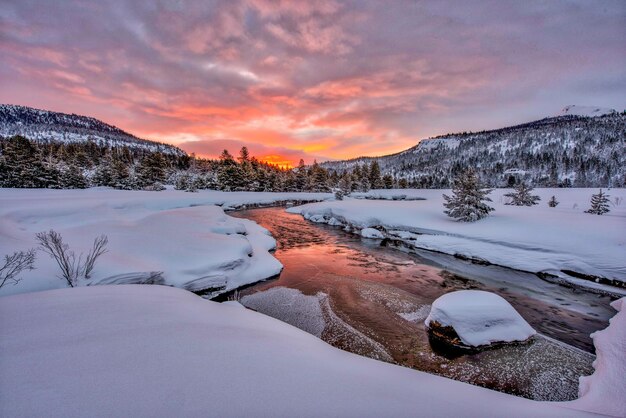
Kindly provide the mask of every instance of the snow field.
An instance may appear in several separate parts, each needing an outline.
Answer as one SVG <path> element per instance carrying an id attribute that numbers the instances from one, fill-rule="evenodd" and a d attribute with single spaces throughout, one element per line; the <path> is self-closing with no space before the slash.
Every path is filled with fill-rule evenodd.
<path id="1" fill-rule="evenodd" d="M 159 286 L 130 285 L 83 287 L 0 297 L 0 416 L 92 417 L 117 416 L 153 417 L 164 416 L 208 416 L 341 417 L 420 416 L 439 417 L 462 416 L 485 417 L 579 417 L 592 415 L 563 405 L 532 401 L 362 357 L 336 349 L 307 333 L 282 322 L 231 303 L 221 304 L 205 300 L 181 289 Z"/>
<path id="2" fill-rule="evenodd" d="M 155 282 L 196 291 L 208 289 L 211 294 L 217 294 L 277 275 L 283 267 L 268 251 L 275 249 L 275 241 L 264 228 L 251 221 L 232 218 L 224 213 L 224 208 L 235 208 L 243 205 L 270 204 L 277 201 L 323 199 L 331 195 L 308 193 L 227 193 L 212 191 L 189 193 L 173 190 L 160 192 L 124 191 L 100 188 L 80 190 L 0 189 L 0 256 L 38 246 L 34 234 L 52 229 L 60 233 L 70 248 L 78 254 L 87 252 L 96 236 L 107 234 L 109 241 L 106 253 L 98 260 L 91 280 L 82 280 L 81 285 L 134 282 L 154 272 L 162 272 L 162 279 Z M 46 253 L 38 252 L 34 270 L 21 273 L 22 280 L 17 286 L 5 285 L 0 291 L 0 295 L 4 295 L 66 287 L 65 281 L 55 277 L 60 273 L 54 261 Z"/>

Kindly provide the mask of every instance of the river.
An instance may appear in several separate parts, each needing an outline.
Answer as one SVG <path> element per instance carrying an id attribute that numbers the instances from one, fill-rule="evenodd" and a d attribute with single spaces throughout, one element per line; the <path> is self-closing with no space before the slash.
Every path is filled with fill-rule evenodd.
<path id="1" fill-rule="evenodd" d="M 593 345 L 589 334 L 606 326 L 614 311 L 609 305 L 611 298 L 546 282 L 531 274 L 494 266 L 478 265 L 446 255 L 426 251 L 410 254 L 381 246 L 379 241 L 363 239 L 331 226 L 310 223 L 300 216 L 286 213 L 283 208 L 263 208 L 231 212 L 232 216 L 251 219 L 268 229 L 278 242 L 275 255 L 285 267 L 279 277 L 241 290 L 234 296 L 248 307 L 290 323 L 316 335 L 336 347 L 362 355 L 536 400 L 568 400 L 577 398 L 578 377 L 592 373 Z M 452 353 L 430 343 L 423 322 L 434 299 L 448 292 L 461 289 L 478 289 L 494 292 L 507 299 L 539 333 L 530 343 L 503 347 L 472 354 Z"/>

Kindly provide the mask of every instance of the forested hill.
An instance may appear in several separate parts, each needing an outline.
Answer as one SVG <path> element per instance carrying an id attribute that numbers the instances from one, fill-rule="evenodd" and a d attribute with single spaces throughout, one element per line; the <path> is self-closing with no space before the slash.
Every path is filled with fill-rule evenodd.
<path id="1" fill-rule="evenodd" d="M 377 161 L 382 173 L 398 178 L 405 178 L 410 186 L 432 188 L 448 188 L 453 178 L 467 166 L 475 167 L 486 184 L 495 187 L 511 185 L 524 180 L 535 186 L 591 187 L 626 186 L 626 114 L 610 111 L 603 115 L 591 117 L 572 114 L 568 109 L 564 116 L 549 118 L 526 124 L 495 130 L 472 133 L 451 134 L 423 140 L 408 150 L 388 156 L 328 162 L 321 164 L 325 168 L 339 172 L 350 171 L 356 166 Z"/>
<path id="2" fill-rule="evenodd" d="M 185 155 L 184 151 L 172 145 L 160 143 L 139 138 L 124 131 L 94 118 L 83 116 L 36 109 L 22 106 L 2 104 L 0 108 L 0 137 L 8 138 L 16 135 L 20 135 L 34 141 L 41 142 L 79 143 L 88 142 L 93 142 L 100 146 L 113 147 L 126 147 L 142 151 L 157 152 L 179 156 Z"/>

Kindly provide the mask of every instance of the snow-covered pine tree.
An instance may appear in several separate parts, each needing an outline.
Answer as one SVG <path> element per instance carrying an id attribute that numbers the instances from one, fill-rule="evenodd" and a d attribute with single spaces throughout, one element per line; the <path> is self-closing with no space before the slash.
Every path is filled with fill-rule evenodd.
<path id="1" fill-rule="evenodd" d="M 176 173 L 174 181 L 174 186 L 175 190 L 186 190 L 189 185 L 190 180 L 190 176 L 188 172 L 189 171 L 186 171 L 182 172 Z"/>
<path id="2" fill-rule="evenodd" d="M 524 182 L 520 182 L 515 188 L 514 192 L 508 193 L 503 196 L 511 198 L 510 202 L 505 203 L 506 205 L 523 206 L 532 206 L 538 204 L 540 197 L 536 195 L 531 194 L 533 187 L 527 186 Z"/>
<path id="3" fill-rule="evenodd" d="M 382 178 L 385 190 L 386 189 L 392 189 L 394 185 L 394 181 L 393 177 L 389 174 L 385 174 Z"/>
<path id="4" fill-rule="evenodd" d="M 328 175 L 327 171 L 318 164 L 315 160 L 310 170 L 309 187 L 311 191 L 316 192 L 326 192 L 330 191 L 328 184 Z"/>
<path id="5" fill-rule="evenodd" d="M 72 164 L 67 166 L 61 171 L 61 175 L 60 179 L 61 187 L 65 189 L 83 189 L 88 187 L 87 182 L 80 168 L 76 164 Z"/>
<path id="6" fill-rule="evenodd" d="M 135 175 L 131 180 L 131 174 L 129 169 L 125 162 L 118 158 L 113 158 L 111 163 L 111 167 L 113 174 L 113 186 L 117 189 L 129 190 L 137 188 L 136 179 Z"/>
<path id="7" fill-rule="evenodd" d="M 155 152 L 144 157 L 141 161 L 136 171 L 140 186 L 144 188 L 149 187 L 157 183 L 163 183 L 166 179 L 166 171 L 168 167 L 168 162 L 160 152 Z"/>
<path id="8" fill-rule="evenodd" d="M 444 206 L 448 209 L 443 212 L 449 216 L 463 222 L 473 222 L 482 219 L 495 209 L 484 203 L 492 200 L 486 196 L 492 191 L 489 189 L 482 189 L 476 172 L 472 169 L 468 169 L 459 175 L 454 181 L 452 189 L 453 196 L 442 195 L 446 202 Z"/>
<path id="9" fill-rule="evenodd" d="M 609 198 L 610 196 L 605 193 L 600 189 L 598 194 L 592 195 L 591 202 L 591 208 L 584 212 L 592 214 L 601 215 L 610 212 L 609 205 L 610 201 Z"/>
<path id="10" fill-rule="evenodd" d="M 243 174 L 240 166 L 235 160 L 233 156 L 225 149 L 220 156 L 220 166 L 218 170 L 218 184 L 220 189 L 226 191 L 235 191 L 243 189 Z"/>
<path id="11" fill-rule="evenodd" d="M 343 193 L 345 195 L 349 194 L 352 190 L 352 179 L 350 174 L 346 173 L 344 173 L 340 179 L 338 185 L 339 188 Z"/>
<path id="12" fill-rule="evenodd" d="M 382 180 L 381 175 L 380 167 L 377 161 L 373 160 L 370 165 L 369 170 L 369 183 L 372 189 L 379 189 L 383 188 L 384 184 Z"/>
<path id="13" fill-rule="evenodd" d="M 115 186 L 114 173 L 112 167 L 111 168 L 112 163 L 111 159 L 105 157 L 101 162 L 96 168 L 91 180 L 94 186 L 102 186 L 113 187 Z"/>
<path id="14" fill-rule="evenodd" d="M 548 204 L 548 206 L 552 208 L 556 207 L 559 203 L 556 199 L 554 195 L 553 195 L 549 201 Z"/>
<path id="15" fill-rule="evenodd" d="M 300 159 L 298 166 L 296 169 L 295 181 L 294 184 L 296 191 L 305 191 L 307 188 L 308 179 L 307 174 L 307 170 L 303 159 Z"/>

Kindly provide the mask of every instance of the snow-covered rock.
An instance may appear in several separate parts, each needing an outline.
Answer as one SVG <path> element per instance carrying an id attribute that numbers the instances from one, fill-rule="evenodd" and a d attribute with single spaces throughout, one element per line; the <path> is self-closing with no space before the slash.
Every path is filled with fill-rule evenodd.
<path id="1" fill-rule="evenodd" d="M 489 292 L 474 290 L 460 290 L 443 295 L 434 301 L 429 314 L 424 322 L 430 331 L 436 332 L 446 327 L 451 327 L 460 339 L 462 344 L 457 344 L 450 340 L 455 345 L 462 345 L 474 347 L 484 346 L 496 343 L 524 341 L 537 333 L 506 300 L 499 295 Z"/>
<path id="2" fill-rule="evenodd" d="M 586 417 L 592 414 L 559 404 L 532 401 L 359 356 L 334 348 L 310 334 L 272 318 L 232 304 L 220 304 L 205 300 L 183 290 L 161 286 L 128 285 L 74 288 L 0 297 L 0 416 L 5 417 L 208 417 L 240 417 L 245 416 L 274 417 L 410 417 L 418 416 L 439 417 L 471 416 L 476 417 Z"/>
<path id="3" fill-rule="evenodd" d="M 360 235 L 365 238 L 378 239 L 383 239 L 384 237 L 383 233 L 380 231 L 376 229 L 372 228 L 364 228 L 360 231 Z"/>
<path id="4" fill-rule="evenodd" d="M 622 298 L 613 302 L 611 306 L 617 310 L 617 314 L 611 319 L 608 327 L 604 330 L 595 332 L 592 336 L 596 350 L 596 359 L 593 364 L 595 372 L 590 376 L 580 378 L 579 399 L 570 403 L 576 407 L 588 411 L 619 417 L 626 417 L 626 298 Z"/>

